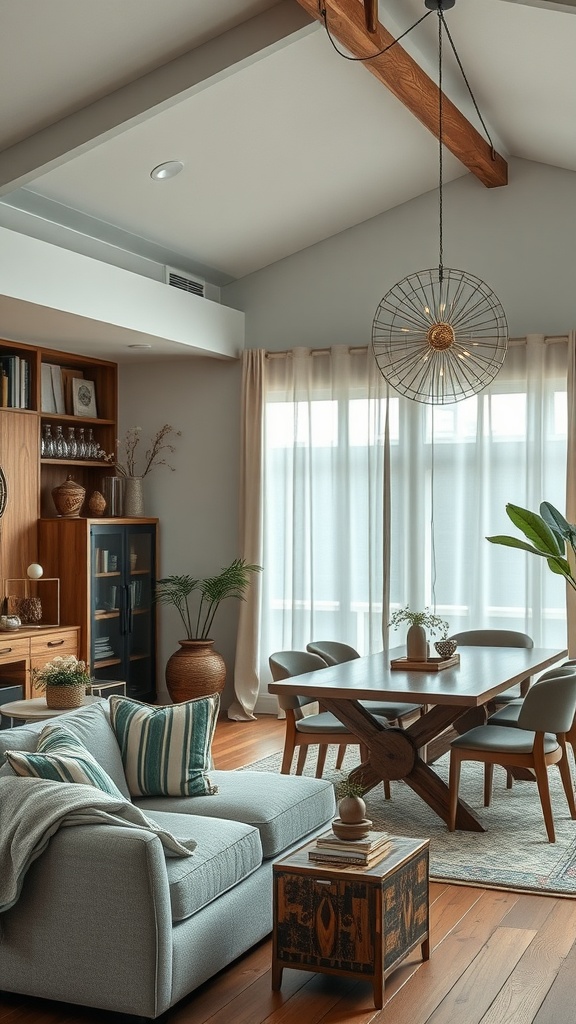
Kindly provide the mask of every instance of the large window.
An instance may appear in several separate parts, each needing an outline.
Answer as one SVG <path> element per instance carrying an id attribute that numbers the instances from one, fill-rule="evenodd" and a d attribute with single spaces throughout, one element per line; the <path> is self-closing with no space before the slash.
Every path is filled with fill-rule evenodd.
<path id="1" fill-rule="evenodd" d="M 545 561 L 487 543 L 486 535 L 515 532 L 504 511 L 507 502 L 537 509 L 543 499 L 564 509 L 566 464 L 566 342 L 535 338 L 511 346 L 504 367 L 489 389 L 465 401 L 444 407 L 427 406 L 388 395 L 369 353 L 333 350 L 316 356 L 305 350 L 269 361 L 265 394 L 264 459 L 262 652 L 303 647 L 312 639 L 340 639 L 364 653 L 381 649 L 390 608 L 434 606 L 455 631 L 465 628 L 498 627 L 528 631 L 540 645 L 560 646 L 566 641 L 564 583 L 547 570 Z M 391 645 L 404 642 L 404 635 L 391 633 Z"/>

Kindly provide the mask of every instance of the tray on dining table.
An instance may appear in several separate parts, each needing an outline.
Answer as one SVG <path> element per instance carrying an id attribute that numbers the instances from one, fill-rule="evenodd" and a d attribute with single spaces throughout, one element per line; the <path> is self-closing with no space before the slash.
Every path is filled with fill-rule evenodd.
<path id="1" fill-rule="evenodd" d="M 448 658 L 434 657 L 423 660 L 415 660 L 405 657 L 395 658 L 390 661 L 390 668 L 393 670 L 437 672 L 447 668 L 455 666 L 460 663 L 460 653 L 456 653 Z"/>

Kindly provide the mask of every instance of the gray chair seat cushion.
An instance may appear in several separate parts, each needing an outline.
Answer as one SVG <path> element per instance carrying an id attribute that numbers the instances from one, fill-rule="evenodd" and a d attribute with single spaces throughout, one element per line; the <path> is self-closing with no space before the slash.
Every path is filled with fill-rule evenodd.
<path id="1" fill-rule="evenodd" d="M 383 717 L 387 719 L 395 719 L 420 711 L 421 705 L 417 704 L 370 701 L 360 701 L 361 705 L 372 714 Z"/>
<path id="2" fill-rule="evenodd" d="M 182 797 L 140 798 L 133 802 L 145 811 L 164 811 L 214 817 L 240 822 L 258 829 L 265 859 L 273 858 L 287 848 L 323 826 L 336 815 L 334 786 L 327 780 L 269 772 L 243 771 L 214 771 L 210 772 L 212 780 L 218 787 L 218 793 L 208 796 Z"/>
<path id="3" fill-rule="evenodd" d="M 488 718 L 488 725 L 500 725 L 513 727 L 517 724 L 520 711 L 522 707 L 523 701 L 519 700 L 511 703 L 500 709 Z"/>
<path id="4" fill-rule="evenodd" d="M 166 858 L 166 863 L 171 905 L 172 919 L 174 923 L 185 920 L 248 876 L 259 867 L 262 861 L 262 851 L 258 830 L 242 823 L 194 815 L 182 815 L 155 811 L 148 814 L 151 820 L 181 840 L 194 839 L 197 845 L 191 857 L 183 858 Z M 196 804 L 197 797 L 191 801 Z"/>
<path id="5" fill-rule="evenodd" d="M 489 724 L 470 730 L 451 742 L 453 748 L 486 751 L 500 751 L 519 754 L 526 753 L 531 753 L 534 743 L 535 733 L 522 729 L 499 726 L 493 726 Z M 547 733 L 544 740 L 544 747 L 545 753 L 552 753 L 558 746 L 558 742 L 555 736 Z"/>

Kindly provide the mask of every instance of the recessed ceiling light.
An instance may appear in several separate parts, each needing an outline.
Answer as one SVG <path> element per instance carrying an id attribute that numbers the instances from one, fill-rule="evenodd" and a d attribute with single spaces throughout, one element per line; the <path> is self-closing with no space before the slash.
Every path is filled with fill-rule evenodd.
<path id="1" fill-rule="evenodd" d="M 132 349 L 139 349 L 141 350 L 146 349 L 150 349 L 152 348 L 151 344 L 141 343 L 134 343 L 127 346 Z"/>
<path id="2" fill-rule="evenodd" d="M 150 173 L 150 177 L 155 180 L 163 180 L 174 177 L 182 171 L 184 167 L 184 163 L 182 161 L 174 160 L 162 163 L 153 168 Z"/>

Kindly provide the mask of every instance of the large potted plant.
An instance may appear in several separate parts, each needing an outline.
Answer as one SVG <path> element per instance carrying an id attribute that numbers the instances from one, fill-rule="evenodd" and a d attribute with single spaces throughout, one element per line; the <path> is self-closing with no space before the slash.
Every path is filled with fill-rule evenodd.
<path id="1" fill-rule="evenodd" d="M 511 521 L 526 536 L 527 542 L 508 535 L 498 535 L 485 538 L 491 543 L 520 549 L 545 558 L 551 571 L 564 577 L 567 583 L 576 591 L 576 578 L 574 574 L 574 567 L 576 556 L 576 525 L 570 524 L 558 510 L 548 502 L 542 502 L 540 506 L 540 514 L 510 503 L 506 504 L 506 512 Z"/>
<path id="2" fill-rule="evenodd" d="M 261 566 L 247 564 L 246 559 L 234 559 L 230 565 L 223 569 L 218 575 L 200 579 L 187 575 L 172 575 L 159 580 L 156 585 L 155 598 L 159 604 L 172 605 L 178 612 L 187 638 L 179 641 L 180 647 L 168 660 L 165 673 L 167 689 L 172 701 L 176 703 L 213 693 L 220 693 L 225 685 L 226 669 L 224 660 L 220 654 L 213 650 L 214 641 L 211 637 L 212 626 L 217 611 L 223 600 L 232 597 L 243 600 L 254 573 L 262 570 Z"/>

